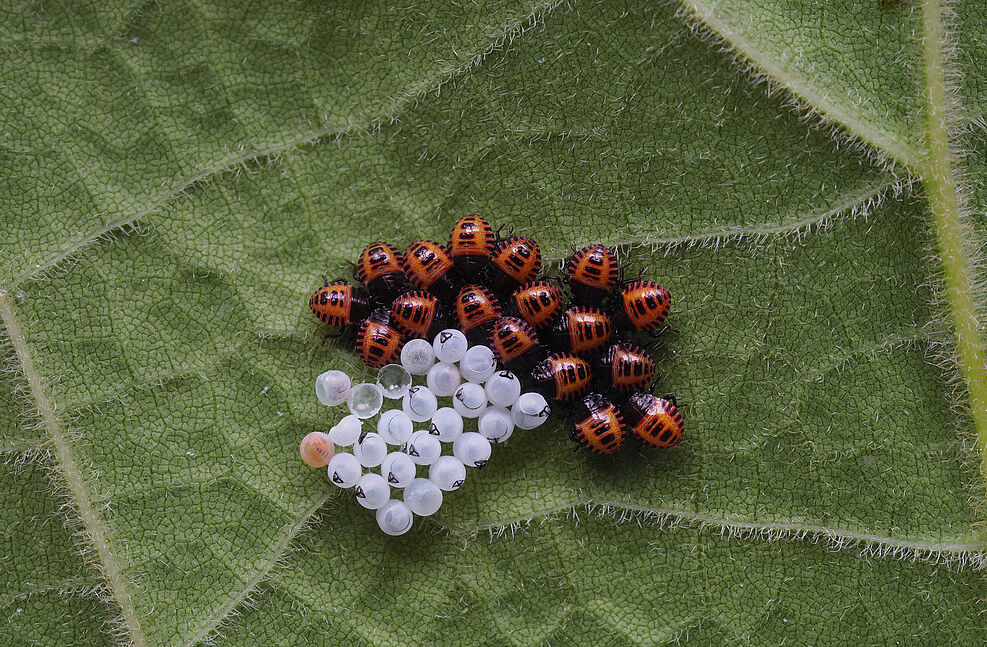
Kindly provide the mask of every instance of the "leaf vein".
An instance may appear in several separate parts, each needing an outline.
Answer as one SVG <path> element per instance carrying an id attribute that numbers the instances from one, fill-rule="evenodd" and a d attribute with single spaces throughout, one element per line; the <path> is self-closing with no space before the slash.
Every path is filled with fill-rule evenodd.
<path id="1" fill-rule="evenodd" d="M 55 405 L 45 392 L 40 375 L 35 367 L 24 332 L 20 328 L 9 292 L 0 291 L 0 315 L 24 377 L 28 384 L 27 394 L 37 408 L 44 426 L 52 439 L 53 455 L 57 460 L 58 468 L 69 490 L 77 512 L 84 525 L 89 541 L 95 550 L 102 574 L 106 580 L 113 598 L 120 608 L 123 622 L 135 647 L 143 647 L 148 644 L 129 591 L 129 584 L 121 557 L 112 550 L 106 526 L 95 509 L 82 472 L 55 410 Z"/>
<path id="2" fill-rule="evenodd" d="M 712 7 L 699 0 L 682 0 L 683 5 L 693 18 L 708 28 L 732 48 L 751 61 L 769 77 L 793 95 L 802 99 L 810 107 L 825 117 L 845 125 L 852 134 L 867 142 L 908 168 L 917 171 L 923 168 L 924 153 L 901 142 L 891 133 L 884 132 L 868 123 L 812 87 L 806 80 L 757 48 L 755 44 L 717 16 Z"/>
<path id="3" fill-rule="evenodd" d="M 584 508 L 591 513 L 631 515 L 641 514 L 658 519 L 664 524 L 697 524 L 703 527 L 710 527 L 732 536 L 755 537 L 786 537 L 829 540 L 839 547 L 861 543 L 893 552 L 897 551 L 918 552 L 933 555 L 951 555 L 965 559 L 979 568 L 987 567 L 987 544 L 974 533 L 968 535 L 944 538 L 896 537 L 857 530 L 791 521 L 762 521 L 715 515 L 683 509 L 647 506 L 603 499 L 586 498 L 514 518 L 472 526 L 445 526 L 451 533 L 471 535 L 485 530 L 496 536 L 512 528 L 516 529 L 536 519 L 551 519 L 560 515 L 574 512 L 576 508 Z"/>
<path id="4" fill-rule="evenodd" d="M 331 498 L 333 492 L 327 491 L 325 495 L 316 500 L 305 512 L 301 517 L 288 527 L 285 536 L 275 546 L 265 565 L 247 581 L 244 587 L 233 596 L 229 600 L 214 617 L 200 627 L 185 644 L 186 647 L 191 647 L 206 639 L 211 633 L 219 627 L 222 623 L 261 583 L 265 581 L 282 558 L 286 554 L 295 538 L 305 527 L 314 514 Z"/>
<path id="5" fill-rule="evenodd" d="M 177 182 L 146 209 L 116 218 L 79 239 L 54 256 L 37 264 L 30 270 L 16 277 L 6 289 L 10 292 L 25 281 L 44 276 L 48 271 L 71 258 L 88 245 L 112 235 L 115 231 L 125 229 L 155 213 L 193 186 L 242 165 L 269 158 L 274 158 L 306 145 L 314 145 L 327 138 L 340 138 L 347 135 L 371 132 L 396 119 L 428 94 L 439 91 L 442 86 L 480 66 L 491 53 L 502 47 L 505 42 L 511 42 L 567 1 L 565 0 L 549 0 L 535 4 L 527 14 L 509 24 L 496 36 L 491 39 L 487 47 L 470 57 L 463 63 L 445 68 L 433 79 L 394 98 L 384 112 L 366 121 L 351 123 L 341 127 L 313 129 L 278 144 L 245 152 L 219 161 Z"/>

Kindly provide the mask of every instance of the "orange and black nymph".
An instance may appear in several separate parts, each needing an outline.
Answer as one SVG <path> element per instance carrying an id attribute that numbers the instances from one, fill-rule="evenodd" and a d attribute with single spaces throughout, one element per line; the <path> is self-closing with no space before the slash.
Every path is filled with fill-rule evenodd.
<path id="1" fill-rule="evenodd" d="M 542 351 L 537 335 L 532 327 L 519 318 L 502 316 L 492 322 L 488 339 L 490 347 L 498 359 L 504 364 L 506 368 L 516 373 L 528 371 L 539 359 Z"/>
<path id="2" fill-rule="evenodd" d="M 548 327 L 554 323 L 562 308 L 563 302 L 562 290 L 546 281 L 536 280 L 523 285 L 512 293 L 511 300 L 514 308 L 523 319 L 536 329 Z"/>
<path id="3" fill-rule="evenodd" d="M 622 414 L 612 403 L 599 393 L 591 393 L 583 398 L 576 406 L 574 417 L 574 429 L 570 437 L 595 453 L 602 454 L 613 454 L 621 448 L 624 442 L 626 434 L 624 427 Z"/>
<path id="4" fill-rule="evenodd" d="M 454 225 L 450 235 L 449 252 L 455 266 L 463 276 L 479 272 L 485 269 L 493 252 L 495 244 L 495 233 L 487 220 L 475 214 L 470 214 L 462 218 Z"/>
<path id="5" fill-rule="evenodd" d="M 365 246 L 354 266 L 354 277 L 367 288 L 370 293 L 381 297 L 388 298 L 400 293 L 405 287 L 404 260 L 402 253 L 394 245 L 381 241 L 377 241 Z"/>
<path id="6" fill-rule="evenodd" d="M 392 303 L 390 309 L 390 324 L 397 329 L 407 338 L 421 338 L 432 340 L 437 333 L 446 327 L 446 321 L 438 298 L 430 293 L 418 290 L 413 290 L 398 296 Z"/>
<path id="7" fill-rule="evenodd" d="M 586 356 L 591 355 L 603 348 L 609 341 L 613 333 L 613 324 L 609 316 L 597 308 L 576 306 L 565 310 L 552 330 L 552 338 L 556 348 L 579 355 Z"/>
<path id="8" fill-rule="evenodd" d="M 422 240 L 414 242 L 406 248 L 404 255 L 404 270 L 408 279 L 416 288 L 442 295 L 452 294 L 455 290 L 455 284 L 452 279 L 454 263 L 446 247 L 435 242 Z"/>
<path id="9" fill-rule="evenodd" d="M 501 309 L 497 298 L 485 287 L 475 284 L 471 284 L 463 287 L 456 296 L 454 308 L 456 323 L 461 331 L 469 337 L 473 334 L 478 334 L 483 328 L 501 315 Z"/>
<path id="10" fill-rule="evenodd" d="M 681 413 L 678 410 L 674 396 L 669 395 L 662 398 L 643 392 L 635 392 L 628 399 L 623 409 L 626 426 L 634 435 L 647 445 L 658 448 L 672 447 L 682 440 L 684 433 L 684 425 Z"/>
<path id="11" fill-rule="evenodd" d="M 607 347 L 601 355 L 596 366 L 596 375 L 607 387 L 620 391 L 632 391 L 643 387 L 655 375 L 655 362 L 649 353 L 638 345 L 626 342 L 620 342 Z"/>
<path id="12" fill-rule="evenodd" d="M 332 326 L 343 326 L 361 321 L 366 318 L 369 311 L 369 295 L 361 288 L 352 286 L 344 279 L 340 278 L 331 282 L 323 275 L 324 284 L 310 297 L 309 306 L 313 313 L 322 321 Z"/>
<path id="13" fill-rule="evenodd" d="M 583 359 L 567 353 L 557 353 L 536 364 L 531 373 L 531 378 L 537 390 L 548 399 L 554 399 L 563 401 L 572 400 L 584 394 L 589 388 L 592 377 L 592 373 L 589 363 Z"/>
<path id="14" fill-rule="evenodd" d="M 614 254 L 607 246 L 600 244 L 592 244 L 577 251 L 570 257 L 566 265 L 566 272 L 568 280 L 574 299 L 582 303 L 589 303 L 601 299 L 615 287 L 620 274 L 620 267 Z"/>
<path id="15" fill-rule="evenodd" d="M 669 291 L 663 286 L 653 281 L 639 279 L 630 282 L 617 292 L 612 312 L 616 326 L 621 328 L 646 332 L 655 335 L 660 334 L 669 311 L 671 299 Z"/>
<path id="16" fill-rule="evenodd" d="M 379 368 L 396 360 L 403 344 L 404 340 L 400 331 L 388 324 L 371 318 L 364 321 L 356 333 L 355 347 L 362 360 L 371 368 Z"/>
<path id="17" fill-rule="evenodd" d="M 532 238 L 512 236 L 499 242 L 494 249 L 490 262 L 489 275 L 491 288 L 502 294 L 508 294 L 519 286 L 532 280 L 536 277 L 542 266 L 541 252 L 537 244 Z"/>

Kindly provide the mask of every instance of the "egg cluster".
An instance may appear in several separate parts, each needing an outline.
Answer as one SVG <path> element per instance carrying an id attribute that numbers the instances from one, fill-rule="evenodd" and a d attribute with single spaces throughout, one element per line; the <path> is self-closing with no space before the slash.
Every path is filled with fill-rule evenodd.
<path id="1" fill-rule="evenodd" d="M 673 396 L 659 397 L 650 394 L 657 367 L 644 339 L 655 338 L 669 328 L 665 321 L 672 301 L 668 290 L 658 283 L 641 278 L 623 281 L 623 270 L 611 248 L 597 243 L 573 251 L 560 275 L 543 275 L 540 246 L 528 236 L 499 236 L 485 219 L 472 214 L 457 221 L 447 244 L 416 240 L 403 251 L 386 242 L 369 243 L 353 266 L 357 286 L 343 279 L 325 282 L 309 300 L 310 309 L 324 322 L 337 328 L 340 336 L 349 326 L 357 352 L 367 365 L 378 369 L 445 329 L 453 329 L 475 345 L 477 356 L 489 353 L 502 368 L 519 376 L 525 388 L 557 404 L 573 420 L 572 438 L 596 453 L 612 454 L 622 447 L 628 434 L 650 447 L 670 447 L 682 440 L 683 422 Z M 443 393 L 445 375 L 435 375 L 428 387 Z"/>
<path id="2" fill-rule="evenodd" d="M 516 428 L 535 429 L 552 413 L 546 398 L 538 392 L 523 393 L 520 379 L 508 370 L 499 370 L 493 352 L 484 345 L 471 346 L 462 331 L 450 329 L 438 332 L 432 343 L 422 339 L 411 340 L 402 347 L 399 364 L 387 364 L 379 369 L 376 383 L 353 384 L 345 373 L 335 370 L 322 373 L 316 380 L 316 395 L 325 406 L 347 405 L 350 413 L 326 433 L 312 432 L 304 438 L 299 449 L 303 460 L 312 467 L 326 467 L 331 482 L 342 488 L 352 488 L 361 506 L 376 511 L 377 522 L 384 533 L 400 536 L 411 528 L 415 516 L 430 516 L 442 506 L 444 494 L 459 489 L 465 482 L 468 468 L 482 468 L 491 457 L 491 444 L 508 441 Z M 364 429 L 364 421 L 379 414 L 375 431 Z M 401 407 L 381 411 L 387 399 L 401 401 Z M 465 420 L 475 419 L 476 431 L 465 431 Z M 392 498 L 395 490 L 402 490 L 402 499 Z M 448 399 L 451 406 L 440 406 L 440 400 Z M 421 468 L 427 476 L 418 476 Z"/>

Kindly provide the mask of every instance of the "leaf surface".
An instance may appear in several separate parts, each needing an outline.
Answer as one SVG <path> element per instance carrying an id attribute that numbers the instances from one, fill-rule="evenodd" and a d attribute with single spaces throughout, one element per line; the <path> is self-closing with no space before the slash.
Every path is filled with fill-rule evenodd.
<path id="1" fill-rule="evenodd" d="M 153 4 L 8 8 L 0 19 L 2 96 L 0 302 L 9 370 L 0 393 L 4 451 L 3 612 L 13 644 L 339 644 L 543 644 L 640 645 L 685 643 L 828 644 L 852 635 L 862 644 L 980 644 L 983 635 L 984 559 L 976 402 L 954 334 L 957 301 L 942 297 L 944 212 L 931 200 L 933 151 L 926 131 L 924 6 L 723 1 L 680 6 L 638 2 L 451 5 Z M 563 260 L 570 244 L 607 241 L 672 289 L 676 334 L 663 343 L 663 387 L 686 403 L 687 438 L 667 453 L 629 451 L 610 462 L 572 453 L 564 419 L 513 438 L 433 516 L 399 539 L 381 536 L 371 515 L 296 458 L 298 440 L 342 417 L 313 398 L 313 377 L 333 366 L 369 378 L 350 349 L 327 346 L 305 303 L 323 271 L 335 277 L 369 240 L 444 239 L 456 218 L 474 210 L 536 237 L 552 262 Z M 972 5 L 957 7 L 957 47 L 948 60 L 963 68 L 950 132 L 963 134 L 967 156 L 939 160 L 958 173 L 972 308 L 982 314 L 976 251 L 984 225 L 983 20 Z M 769 92 L 694 24 L 703 23 L 784 92 Z M 826 117 L 836 133 L 803 118 L 806 107 Z"/>

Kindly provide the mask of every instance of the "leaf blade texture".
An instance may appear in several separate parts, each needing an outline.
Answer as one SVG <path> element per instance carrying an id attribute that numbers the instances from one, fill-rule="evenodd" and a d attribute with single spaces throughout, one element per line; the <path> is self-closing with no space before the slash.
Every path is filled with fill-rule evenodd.
<path id="1" fill-rule="evenodd" d="M 984 25 L 975 3 L 959 3 L 942 43 L 950 112 L 945 127 L 954 151 L 935 157 L 929 144 L 924 4 L 721 2 L 696 3 L 353 4 L 197 4 L 7 7 L 0 19 L 2 96 L 0 295 L 6 365 L 0 397 L 4 456 L 4 615 L 13 644 L 452 644 L 827 644 L 852 634 L 862 644 L 982 643 L 985 551 L 976 405 L 955 348 L 956 308 L 943 294 L 944 256 L 932 223 L 959 222 L 974 328 L 984 329 L 980 247 L 984 237 Z M 345 346 L 319 347 L 322 331 L 304 306 L 322 271 L 334 278 L 371 238 L 443 240 L 456 217 L 474 211 L 525 230 L 558 263 L 571 244 L 612 243 L 672 289 L 677 334 L 663 342 L 663 386 L 686 404 L 687 440 L 667 453 L 632 451 L 606 462 L 572 453 L 563 419 L 510 441 L 437 514 L 400 539 L 381 536 L 369 514 L 297 459 L 297 441 L 343 415 L 319 406 L 311 389 L 316 374 L 331 367 L 370 376 Z M 936 161 L 957 175 L 955 214 L 930 200 Z"/>

